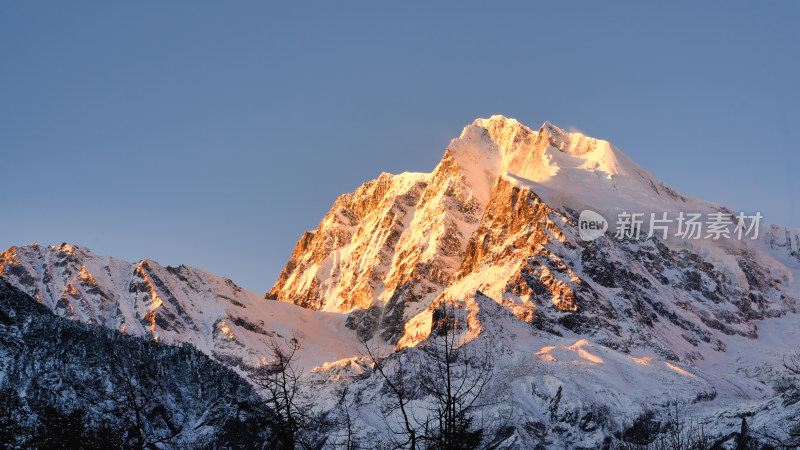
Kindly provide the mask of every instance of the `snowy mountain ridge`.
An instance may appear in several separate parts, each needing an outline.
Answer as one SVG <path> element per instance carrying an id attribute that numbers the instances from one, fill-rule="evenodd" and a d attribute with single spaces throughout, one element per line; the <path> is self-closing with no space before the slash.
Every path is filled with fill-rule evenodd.
<path id="1" fill-rule="evenodd" d="M 115 258 L 96 255 L 84 247 L 67 244 L 46 247 L 34 244 L 13 248 L 0 254 L 0 276 L 59 315 L 74 320 L 113 329 L 136 336 L 146 336 L 168 344 L 189 343 L 226 365 L 245 373 L 258 366 L 267 353 L 267 344 L 270 337 L 291 336 L 296 329 L 307 350 L 304 363 L 311 367 L 321 364 L 333 356 L 347 357 L 356 350 L 357 340 L 348 333 L 341 316 L 310 311 L 293 305 L 264 301 L 258 296 L 236 285 L 231 281 L 188 266 L 165 267 L 151 260 L 130 263 Z"/>

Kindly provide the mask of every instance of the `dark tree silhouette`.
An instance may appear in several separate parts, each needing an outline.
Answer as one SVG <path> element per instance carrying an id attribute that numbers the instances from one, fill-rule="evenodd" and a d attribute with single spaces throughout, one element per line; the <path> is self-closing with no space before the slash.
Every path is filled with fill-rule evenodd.
<path id="1" fill-rule="evenodd" d="M 395 445 L 400 448 L 453 449 L 468 449 L 481 448 L 484 440 L 484 428 L 474 424 L 482 409 L 492 404 L 484 400 L 483 393 L 491 378 L 494 369 L 492 356 L 488 348 L 476 350 L 480 344 L 475 341 L 466 346 L 460 337 L 460 325 L 453 304 L 446 304 L 435 310 L 430 338 L 421 344 L 418 349 L 395 352 L 395 359 L 406 357 L 413 364 L 399 364 L 396 370 L 389 370 L 387 362 L 390 358 L 379 358 L 365 342 L 366 355 L 392 395 L 391 409 L 393 413 L 399 411 L 400 419 L 396 425 L 389 427 L 397 438 Z M 430 397 L 425 417 L 416 417 L 410 406 L 411 401 Z"/>
<path id="2" fill-rule="evenodd" d="M 395 435 L 396 439 L 394 443 L 396 448 L 407 448 L 414 450 L 419 449 L 419 425 L 413 416 L 410 407 L 410 402 L 416 398 L 419 390 L 419 385 L 407 382 L 413 376 L 410 368 L 403 364 L 398 364 L 398 368 L 392 372 L 387 366 L 388 358 L 379 358 L 365 340 L 363 344 L 366 356 L 370 361 L 375 372 L 379 374 L 391 394 L 388 400 L 390 412 L 400 411 L 400 423 L 392 424 L 387 423 L 389 430 Z M 406 351 L 396 352 L 397 357 L 405 356 Z"/>
<path id="3" fill-rule="evenodd" d="M 481 353 L 470 351 L 459 338 L 459 324 L 452 305 L 446 305 L 434 311 L 433 336 L 421 346 L 421 350 L 418 354 L 418 366 L 422 368 L 419 379 L 423 390 L 434 397 L 433 407 L 424 425 L 425 432 L 423 436 L 427 448 L 438 449 L 457 449 L 479 448 L 483 437 L 483 428 L 472 426 L 480 409 L 487 405 L 482 398 L 483 391 L 490 380 L 493 370 L 493 361 L 490 352 L 485 348 Z"/>
<path id="4" fill-rule="evenodd" d="M 343 429 L 345 435 L 334 439 L 330 439 L 325 443 L 333 448 L 347 450 L 354 450 L 362 448 L 358 440 L 355 436 L 355 432 L 353 422 L 353 418 L 351 414 L 351 403 L 347 401 L 348 387 L 345 386 L 340 395 L 338 404 L 335 410 L 339 415 L 329 422 L 339 429 Z"/>
<path id="5" fill-rule="evenodd" d="M 303 372 L 297 366 L 298 351 L 302 348 L 297 336 L 293 334 L 291 338 L 286 338 L 281 342 L 272 337 L 268 343 L 270 361 L 259 369 L 252 377 L 255 384 L 259 387 L 263 405 L 267 407 L 270 415 L 267 420 L 270 431 L 270 448 L 280 449 L 311 448 L 312 444 L 304 439 L 303 433 L 317 430 L 322 425 L 321 420 L 312 416 L 309 405 L 301 404 L 297 397 L 300 376 Z"/>

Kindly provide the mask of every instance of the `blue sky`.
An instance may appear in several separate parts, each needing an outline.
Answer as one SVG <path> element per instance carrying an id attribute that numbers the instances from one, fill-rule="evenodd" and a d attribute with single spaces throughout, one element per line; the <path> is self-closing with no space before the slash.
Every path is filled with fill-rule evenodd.
<path id="1" fill-rule="evenodd" d="M 315 228 L 337 196 L 384 172 L 431 171 L 453 137 L 476 118 L 501 113 L 536 128 L 545 120 L 611 141 L 632 159 L 684 193 L 741 209 L 762 211 L 766 220 L 800 228 L 798 118 L 800 64 L 799 2 L 708 2 L 701 9 L 689 3 L 549 3 L 343 2 L 281 6 L 260 2 L 4 2 L 0 3 L 0 154 L 3 194 L 0 246 L 68 242 L 131 261 L 148 258 L 170 265 L 188 264 L 224 276 L 261 294 L 270 288 L 304 230 Z"/>

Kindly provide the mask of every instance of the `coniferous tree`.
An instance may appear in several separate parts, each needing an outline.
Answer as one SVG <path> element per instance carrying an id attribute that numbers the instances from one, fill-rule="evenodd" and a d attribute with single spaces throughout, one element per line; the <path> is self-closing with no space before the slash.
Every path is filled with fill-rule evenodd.
<path id="1" fill-rule="evenodd" d="M 38 413 L 39 425 L 33 438 L 28 444 L 31 447 L 43 450 L 68 448 L 73 449 L 85 448 L 88 436 L 87 428 L 85 424 L 85 412 L 82 408 L 67 412 L 63 412 L 52 405 L 47 405 Z"/>
<path id="2" fill-rule="evenodd" d="M 25 437 L 31 433 L 28 427 L 24 425 L 20 419 L 24 413 L 20 399 L 15 390 L 8 388 L 0 390 L 0 449 L 11 448 L 16 448 L 24 443 Z"/>

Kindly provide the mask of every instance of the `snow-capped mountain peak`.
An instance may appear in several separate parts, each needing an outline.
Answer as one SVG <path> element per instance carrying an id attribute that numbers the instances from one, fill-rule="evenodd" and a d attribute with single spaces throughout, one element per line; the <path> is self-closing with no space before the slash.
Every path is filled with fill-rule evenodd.
<path id="1" fill-rule="evenodd" d="M 499 177 L 507 177 L 508 181 L 530 186 L 543 198 L 556 206 L 579 210 L 587 204 L 611 212 L 612 207 L 636 207 L 649 210 L 672 211 L 691 200 L 660 181 L 607 141 L 587 136 L 579 132 L 568 132 L 547 121 L 535 132 L 515 120 L 497 115 L 487 119 L 478 119 L 464 129 L 459 138 L 452 140 L 447 150 L 454 157 L 477 197 L 485 204 L 491 189 Z M 697 201 L 691 201 L 694 209 L 708 209 Z"/>
<path id="2" fill-rule="evenodd" d="M 515 120 L 497 115 L 467 125 L 459 137 L 450 142 L 440 163 L 430 174 L 392 176 L 385 174 L 350 194 L 342 195 L 316 231 L 304 236 L 268 297 L 323 310 L 351 312 L 348 325 L 366 339 L 378 333 L 389 342 L 397 342 L 407 322 L 443 295 L 458 298 L 479 290 L 512 310 L 516 316 L 544 323 L 543 297 L 561 312 L 578 312 L 598 306 L 581 302 L 581 296 L 597 295 L 578 268 L 571 268 L 569 260 L 575 260 L 577 213 L 589 208 L 609 218 L 621 211 L 648 213 L 684 211 L 721 211 L 721 206 L 685 197 L 654 177 L 607 141 L 564 130 L 546 121 L 536 132 Z M 708 256 L 721 277 L 743 281 L 746 273 L 729 253 L 742 251 L 739 245 L 717 242 L 663 242 L 659 251 L 680 252 L 687 247 Z M 781 300 L 762 307 L 761 314 L 779 314 L 791 307 Z M 752 334 L 752 327 L 741 321 L 730 324 L 744 334 Z M 530 289 L 530 276 L 543 281 Z M 734 321 L 731 315 L 718 311 L 725 321 Z M 762 281 L 759 289 L 772 289 Z M 749 289 L 752 280 L 740 288 Z"/>

